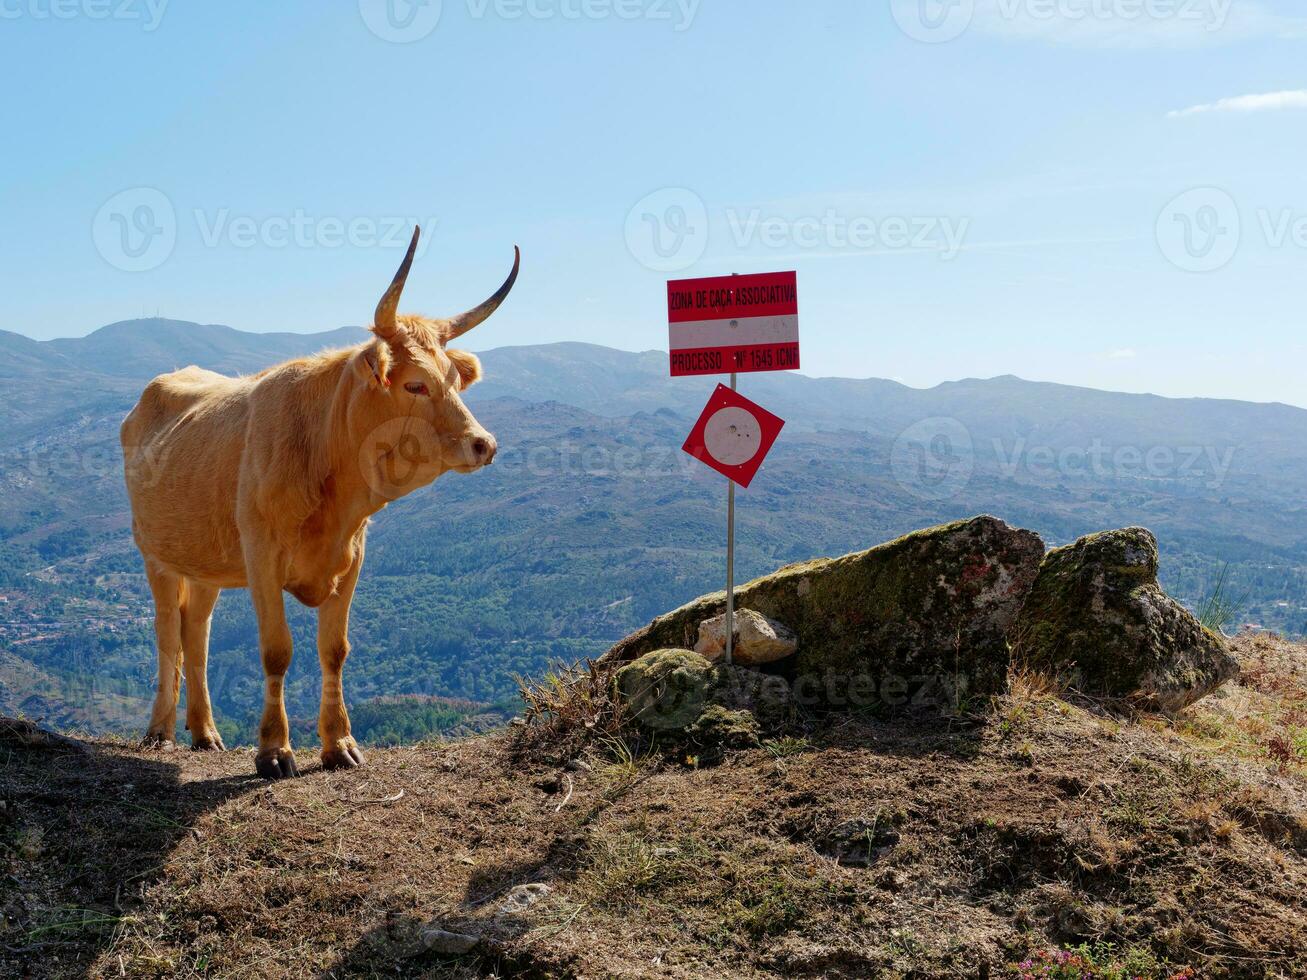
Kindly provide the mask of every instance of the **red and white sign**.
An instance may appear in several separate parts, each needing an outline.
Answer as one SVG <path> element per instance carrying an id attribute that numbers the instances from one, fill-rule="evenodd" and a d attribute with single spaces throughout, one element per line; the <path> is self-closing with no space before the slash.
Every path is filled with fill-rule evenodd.
<path id="1" fill-rule="evenodd" d="M 670 366 L 672 376 L 789 370 L 799 368 L 797 279 L 795 271 L 668 281 L 668 298 Z"/>
<path id="2" fill-rule="evenodd" d="M 682 448 L 686 452 L 721 473 L 740 486 L 747 488 L 782 429 L 784 421 L 726 386 L 719 383 Z"/>

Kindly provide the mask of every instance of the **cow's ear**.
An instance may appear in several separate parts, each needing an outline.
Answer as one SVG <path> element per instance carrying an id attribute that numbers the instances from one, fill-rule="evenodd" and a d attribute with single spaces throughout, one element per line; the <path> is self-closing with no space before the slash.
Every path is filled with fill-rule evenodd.
<path id="1" fill-rule="evenodd" d="M 354 361 L 355 374 L 367 385 L 380 389 L 390 388 L 389 376 L 392 366 L 392 360 L 388 343 L 379 342 L 367 346 Z"/>
<path id="2" fill-rule="evenodd" d="M 483 377 L 481 364 L 477 356 L 469 352 L 455 349 L 447 349 L 445 353 L 453 363 L 458 372 L 460 379 L 460 390 L 464 390 Z"/>

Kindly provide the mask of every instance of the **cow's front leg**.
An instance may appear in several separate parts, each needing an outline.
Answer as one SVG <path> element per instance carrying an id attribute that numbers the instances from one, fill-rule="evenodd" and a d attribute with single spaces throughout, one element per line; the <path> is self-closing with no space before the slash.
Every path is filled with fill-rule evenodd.
<path id="1" fill-rule="evenodd" d="M 269 779 L 280 779 L 299 775 L 289 738 L 289 726 L 284 704 L 284 682 L 292 659 L 292 638 L 286 619 L 281 585 L 283 577 L 280 562 L 257 558 L 247 561 L 250 594 L 258 621 L 261 659 L 265 676 L 265 701 L 259 732 L 259 749 L 256 759 L 256 768 L 259 775 Z"/>
<path id="2" fill-rule="evenodd" d="M 318 612 L 318 650 L 322 674 L 322 687 L 319 724 L 322 763 L 325 769 L 343 769 L 354 768 L 363 764 L 363 758 L 351 733 L 350 723 L 343 696 L 342 669 L 349 652 L 348 625 L 350 606 L 364 555 L 364 537 L 361 531 L 355 542 L 355 558 L 349 570 L 339 583 L 336 592 L 321 605 Z"/>

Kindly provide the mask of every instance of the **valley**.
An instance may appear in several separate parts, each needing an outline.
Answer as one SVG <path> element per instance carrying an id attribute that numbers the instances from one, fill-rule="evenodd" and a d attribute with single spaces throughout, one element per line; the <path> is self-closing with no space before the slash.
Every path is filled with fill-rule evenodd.
<path id="1" fill-rule="evenodd" d="M 449 475 L 375 516 L 352 621 L 353 651 L 345 673 L 346 695 L 354 709 L 388 698 L 453 699 L 448 711 L 415 701 L 431 724 L 453 730 L 501 722 L 516 713 L 515 679 L 598 653 L 656 615 L 720 586 L 725 509 L 723 481 L 678 450 L 714 378 L 667 379 L 665 352 L 634 353 L 571 343 L 491 350 L 481 354 L 487 378 L 467 393 L 468 404 L 502 446 L 496 465 L 473 476 Z M 1051 547 L 1099 529 L 1141 523 L 1162 543 L 1162 584 L 1192 608 L 1200 608 L 1220 582 L 1239 625 L 1307 635 L 1307 511 L 1299 490 L 1307 481 L 1307 411 L 1284 406 L 1118 394 L 1004 378 L 959 381 L 923 391 L 880 380 L 819 379 L 785 374 L 748 376 L 741 388 L 788 420 L 785 433 L 737 510 L 740 582 L 794 560 L 861 549 L 916 528 L 986 512 L 1039 532 Z M 353 327 L 318 335 L 248 334 L 226 328 L 159 320 L 112 325 L 81 339 L 41 343 L 2 333 L 4 399 L 0 408 L 0 710 L 97 732 L 135 733 L 146 715 L 155 673 L 151 614 L 122 485 L 116 427 L 149 376 L 189 363 L 236 373 L 364 337 Z M 210 682 L 224 738 L 247 742 L 257 717 L 261 688 L 252 609 L 243 590 L 223 594 L 213 627 Z M 286 599 L 298 652 L 288 682 L 288 701 L 297 740 L 313 742 L 319 680 L 309 611 Z M 392 727 L 404 701 L 373 713 Z"/>

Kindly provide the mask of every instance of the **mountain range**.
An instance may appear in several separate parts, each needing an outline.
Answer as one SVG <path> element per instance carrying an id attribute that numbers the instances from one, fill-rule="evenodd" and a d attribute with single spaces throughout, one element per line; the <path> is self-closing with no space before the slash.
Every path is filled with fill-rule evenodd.
<path id="1" fill-rule="evenodd" d="M 469 478 L 452 474 L 376 516 L 354 618 L 354 649 L 346 675 L 348 697 L 380 706 L 423 704 L 426 715 L 484 717 L 483 705 L 511 698 L 515 674 L 539 674 L 552 661 L 591 656 L 659 612 L 722 585 L 725 507 L 724 480 L 678 450 L 718 378 L 668 379 L 666 354 L 560 343 L 482 352 L 486 378 L 466 394 L 469 405 L 502 446 L 496 465 Z M 819 378 L 780 372 L 740 376 L 741 391 L 787 421 L 785 430 L 753 485 L 739 496 L 737 573 L 742 580 L 788 561 L 863 548 L 918 527 L 986 511 L 1039 532 L 1050 547 L 1105 527 L 1139 524 L 1152 528 L 1163 547 L 1162 583 L 1195 608 L 1220 588 L 1242 622 L 1307 634 L 1307 411 L 1285 405 L 1114 393 L 1005 377 L 961 380 L 918 390 L 888 380 Z M 221 326 L 155 319 L 113 323 L 85 337 L 41 342 L 0 330 L 0 713 L 18 712 L 91 729 L 131 731 L 141 726 L 154 672 L 148 601 L 130 533 L 116 427 L 150 376 L 191 363 L 228 373 L 251 372 L 293 356 L 361 341 L 367 334 L 354 326 L 317 334 L 252 334 Z M 224 595 L 215 621 L 211 672 L 220 722 L 239 742 L 258 710 L 260 683 L 249 600 L 241 592 Z M 291 601 L 299 655 L 292 670 L 289 701 L 303 734 L 310 739 L 318 683 L 309 616 Z"/>

